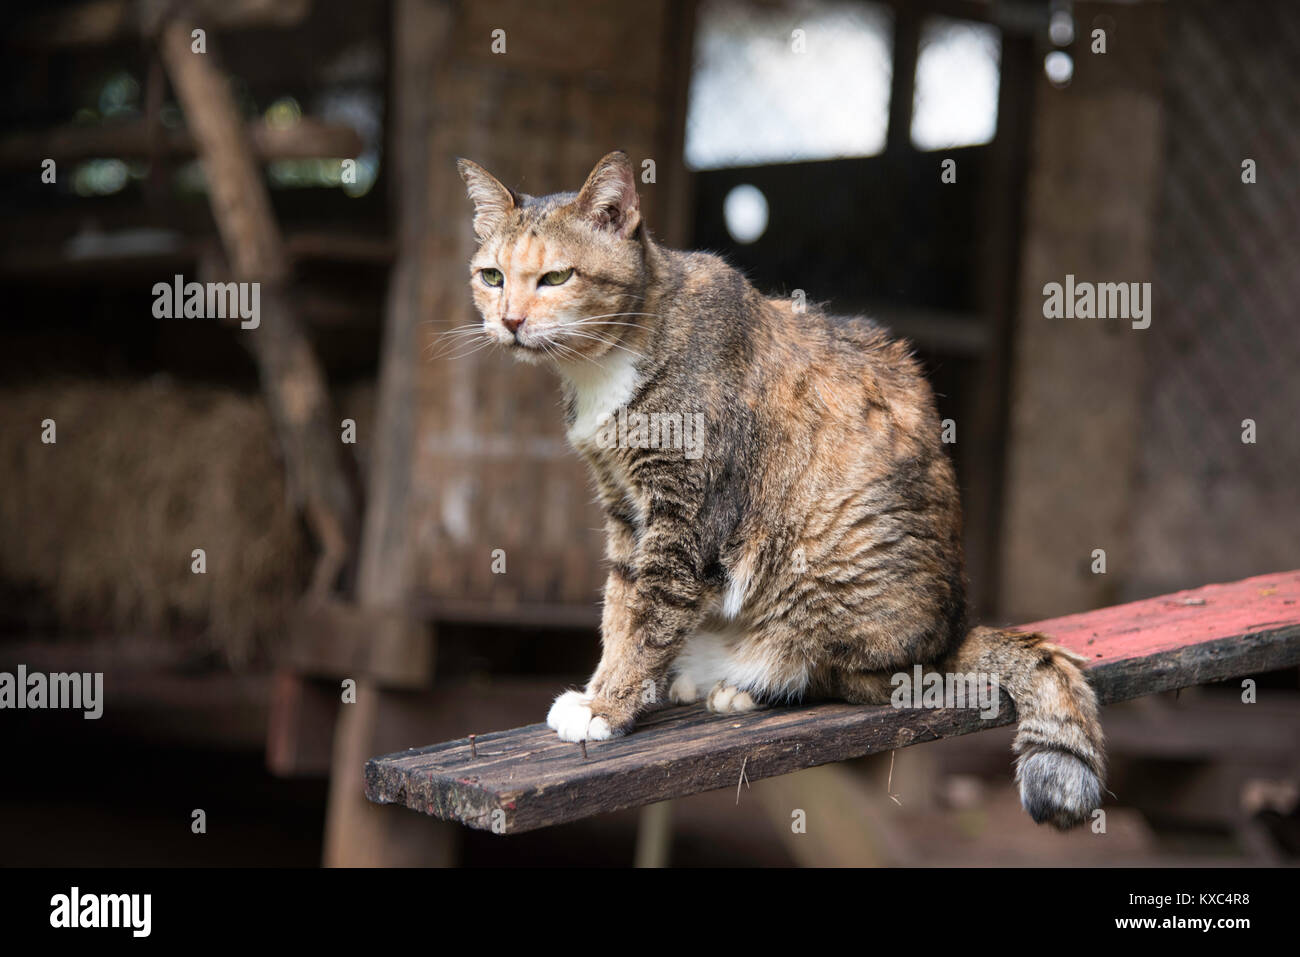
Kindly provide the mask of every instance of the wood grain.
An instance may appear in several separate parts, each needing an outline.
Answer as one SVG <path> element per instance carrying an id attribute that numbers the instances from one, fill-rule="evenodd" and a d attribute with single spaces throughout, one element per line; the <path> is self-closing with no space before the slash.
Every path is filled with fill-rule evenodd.
<path id="1" fill-rule="evenodd" d="M 365 772 L 366 795 L 374 802 L 401 804 L 433 816 L 500 833 L 515 833 L 698 792 L 738 785 L 742 767 L 749 781 L 1006 724 L 1014 720 L 1014 708 L 1005 697 L 998 717 L 984 721 L 975 710 L 916 710 L 831 703 L 760 711 L 738 716 L 711 716 L 700 706 L 666 709 L 647 715 L 630 736 L 587 745 L 587 759 L 577 745 L 562 742 L 543 724 L 477 736 L 475 759 L 466 739 L 381 756 L 368 762 Z M 1091 660 L 1090 677 L 1103 703 L 1300 664 L 1300 570 L 1193 590 L 1027 625 Z"/>

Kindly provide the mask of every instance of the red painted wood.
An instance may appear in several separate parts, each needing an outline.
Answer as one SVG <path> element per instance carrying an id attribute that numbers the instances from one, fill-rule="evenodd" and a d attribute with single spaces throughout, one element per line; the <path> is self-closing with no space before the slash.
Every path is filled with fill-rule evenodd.
<path id="1" fill-rule="evenodd" d="M 1210 585 L 1153 598 L 1024 625 L 1023 630 L 1044 632 L 1059 644 L 1100 664 L 1143 657 L 1234 634 L 1244 634 L 1269 628 L 1300 624 L 1300 570 L 1263 575 L 1227 584 Z"/>

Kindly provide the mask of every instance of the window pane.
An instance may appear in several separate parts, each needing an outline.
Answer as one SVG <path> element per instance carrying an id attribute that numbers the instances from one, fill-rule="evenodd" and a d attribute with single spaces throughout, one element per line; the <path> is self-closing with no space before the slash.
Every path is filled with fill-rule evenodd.
<path id="1" fill-rule="evenodd" d="M 923 22 L 917 63 L 911 137 L 917 149 L 932 150 L 983 144 L 993 140 L 997 124 L 997 108 L 1000 74 L 1000 34 L 996 27 L 970 21 L 933 17 Z"/>
<path id="2" fill-rule="evenodd" d="M 883 150 L 886 136 L 892 61 L 892 17 L 886 9 L 872 4 L 815 0 L 761 6 L 734 0 L 705 0 L 700 9 L 686 129 L 685 160 L 693 170 L 876 154 Z"/>

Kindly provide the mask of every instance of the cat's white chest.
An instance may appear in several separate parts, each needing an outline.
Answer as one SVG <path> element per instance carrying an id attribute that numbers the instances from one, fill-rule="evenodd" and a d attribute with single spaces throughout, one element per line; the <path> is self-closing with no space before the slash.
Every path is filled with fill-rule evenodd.
<path id="1" fill-rule="evenodd" d="M 579 448 L 593 444 L 599 431 L 635 394 L 639 381 L 634 355 L 616 348 L 597 361 L 566 369 L 566 377 L 573 389 L 575 417 L 566 434 L 570 443 Z"/>

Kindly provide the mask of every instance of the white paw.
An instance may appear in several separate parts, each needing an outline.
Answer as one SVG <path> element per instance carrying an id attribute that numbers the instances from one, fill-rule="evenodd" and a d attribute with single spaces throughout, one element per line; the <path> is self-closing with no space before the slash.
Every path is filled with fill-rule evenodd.
<path id="1" fill-rule="evenodd" d="M 709 711 L 721 714 L 734 714 L 748 712 L 756 709 L 758 705 L 749 692 L 719 682 L 710 692 L 706 704 Z"/>
<path id="2" fill-rule="evenodd" d="M 700 695 L 696 683 L 687 675 L 683 673 L 678 675 L 671 684 L 668 693 L 669 701 L 675 704 L 690 704 L 699 700 Z"/>
<path id="3" fill-rule="evenodd" d="M 577 691 L 568 691 L 558 696 L 547 715 L 547 725 L 556 731 L 561 740 L 575 742 L 586 740 L 594 741 L 607 740 L 613 736 L 610 726 L 604 717 L 593 717 L 590 706 L 590 698 Z"/>

